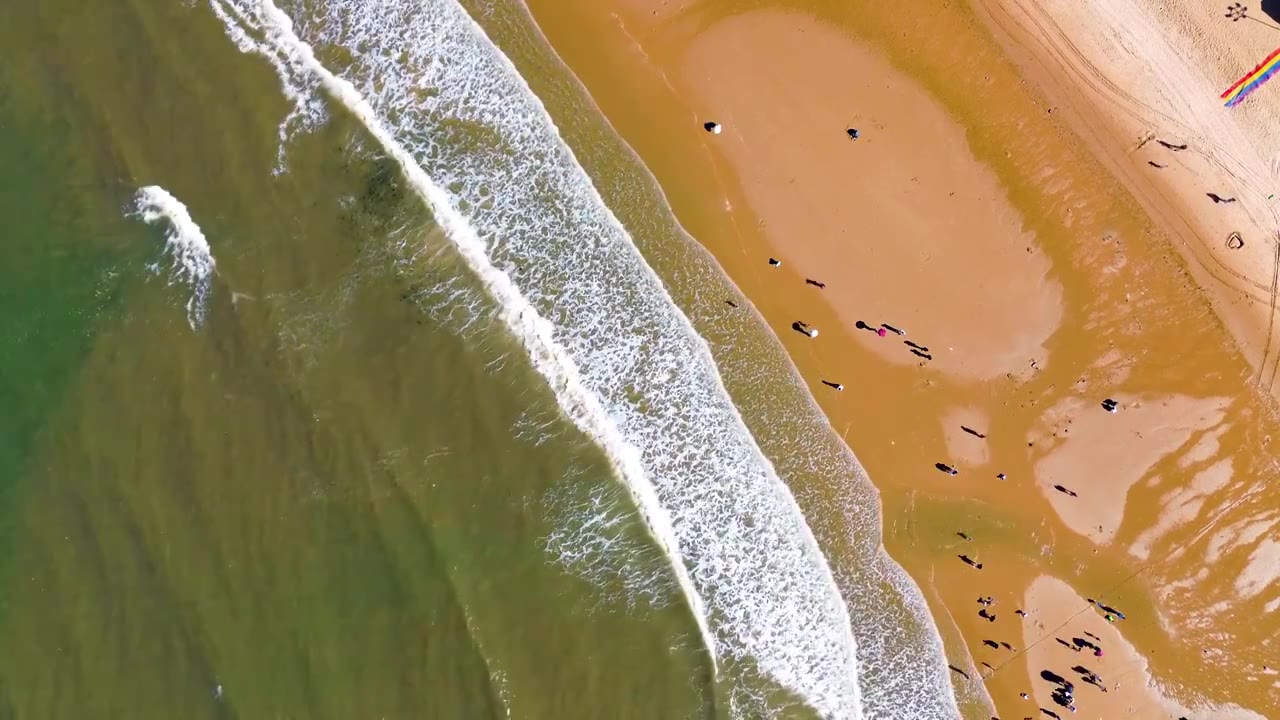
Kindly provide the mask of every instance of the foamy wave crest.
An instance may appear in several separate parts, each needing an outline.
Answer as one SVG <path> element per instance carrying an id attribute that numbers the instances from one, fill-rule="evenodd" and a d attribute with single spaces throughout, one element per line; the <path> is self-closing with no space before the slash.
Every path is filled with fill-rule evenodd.
<path id="1" fill-rule="evenodd" d="M 612 486 L 585 482 L 579 477 L 567 477 L 544 500 L 557 529 L 545 539 L 545 548 L 558 563 L 602 589 L 601 601 L 624 603 L 634 608 L 642 604 L 651 608 L 663 608 L 680 589 L 672 586 L 663 558 L 654 557 L 653 545 L 641 542 L 629 528 L 636 518 L 627 499 Z"/>
<path id="2" fill-rule="evenodd" d="M 548 114 L 507 59 L 453 0 L 330 0 L 317 9 L 293 8 L 308 42 L 333 61 L 325 68 L 280 9 L 262 0 L 209 0 L 239 48 L 266 56 L 295 93 L 318 85 L 359 119 L 397 162 L 489 294 L 497 301 L 504 321 L 553 389 L 562 411 L 603 449 L 672 564 L 672 571 L 703 629 L 704 641 L 731 672 L 731 704 L 750 716 L 781 711 L 754 703 L 755 674 L 789 690 L 827 718 L 860 718 L 855 650 L 849 617 L 829 568 L 793 498 L 752 439 L 722 384 L 707 347 L 666 292 L 560 137 Z"/>
<path id="3" fill-rule="evenodd" d="M 202 231 L 192 218 L 186 206 L 161 186 L 148 186 L 140 189 L 135 195 L 133 213 L 148 224 L 165 223 L 166 252 L 171 256 L 170 284 L 182 281 L 191 287 L 192 293 L 186 305 L 188 321 L 193 330 L 199 327 L 205 319 L 205 305 L 216 266 L 208 243 Z"/>

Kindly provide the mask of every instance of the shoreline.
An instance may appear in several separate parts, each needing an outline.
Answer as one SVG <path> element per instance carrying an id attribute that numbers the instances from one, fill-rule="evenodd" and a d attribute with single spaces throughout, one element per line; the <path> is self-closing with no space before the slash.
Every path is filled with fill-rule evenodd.
<path id="1" fill-rule="evenodd" d="M 826 297 L 855 283 L 888 291 L 870 260 L 828 274 L 823 295 L 809 293 L 790 255 L 813 251 L 793 239 L 811 235 L 795 228 L 783 238 L 770 234 L 782 221 L 746 191 L 760 149 L 776 142 L 799 154 L 794 132 L 744 140 L 737 158 L 726 147 L 741 122 L 713 117 L 693 75 L 708 64 L 687 61 L 688 49 L 732 12 L 666 5 L 651 13 L 643 0 L 619 0 L 613 8 L 529 5 L 540 28 L 616 129 L 657 178 L 682 225 L 707 248 L 775 331 L 834 428 L 853 449 L 880 491 L 884 544 L 924 591 L 952 661 L 972 668 L 986 660 L 979 641 L 992 627 L 976 616 L 971 583 L 976 578 L 1011 604 L 1041 575 L 1054 574 L 1085 595 L 1103 590 L 1155 618 L 1203 615 L 1221 575 L 1193 572 L 1192 546 L 1252 523 L 1269 498 L 1247 495 L 1244 480 L 1266 467 L 1264 453 L 1245 452 L 1228 472 L 1189 501 L 1165 475 L 1200 472 L 1219 458 L 1221 447 L 1250 449 L 1273 427 L 1268 408 L 1246 394 L 1249 372 L 1238 353 L 1208 326 L 1187 330 L 1182 317 L 1213 317 L 1131 201 L 1117 194 L 1115 182 L 1061 143 L 1061 125 L 1037 126 L 1027 111 L 1036 101 L 1022 90 L 991 111 L 993 127 L 1034 127 L 1002 164 L 986 164 L 1001 130 L 964 128 L 975 163 L 994 168 L 1000 187 L 1050 260 L 1051 276 L 1063 282 L 1064 325 L 1049 331 L 1044 356 L 998 376 L 974 372 L 959 353 L 926 369 L 894 360 L 876 338 L 849 326 L 880 293 L 846 298 L 860 306 L 852 310 Z M 1061 517 L 1038 465 L 1070 448 L 1071 423 L 1085 412 L 1101 413 L 1089 399 L 1123 385 L 1125 408 L 1157 408 L 1150 422 L 1178 422 L 1179 412 L 1163 409 L 1180 388 L 1199 398 L 1234 398 L 1215 420 L 1202 418 L 1201 402 L 1187 407 L 1184 435 L 1151 448 L 1146 461 L 1124 454 L 1115 461 L 1136 468 L 1133 488 L 1121 494 L 1153 501 L 1124 504 L 1108 537 L 1092 537 Z M 1175 690 L 1193 688 L 1204 669 L 1194 640 L 1151 620 L 1126 624 L 1126 639 L 1159 657 L 1152 671 Z M 881 36 L 865 36 L 850 18 L 813 17 L 889 58 L 904 83 L 916 81 L 911 65 L 885 47 L 894 31 L 892 13 L 879 9 L 860 22 L 883 24 Z M 1004 674 L 985 682 L 959 683 L 962 693 L 990 692 L 998 708 L 1013 708 L 1030 676 Z M 953 425 L 959 417 L 991 418 L 981 450 L 960 450 Z M 971 547 L 954 538 L 957 524 L 979 537 L 986 569 L 978 576 L 955 560 L 955 552 Z M 1001 55 L 977 53 L 972 75 L 996 68 L 1000 93 L 1023 85 Z M 931 31 L 980 46 L 981 37 L 954 8 Z M 1267 690 L 1207 687 L 1207 703 L 1220 705 L 1233 698 L 1265 708 Z M 774 167 L 758 183 L 800 183 L 826 159 L 819 153 L 792 179 Z M 947 482 L 930 464 L 957 454 L 967 462 L 959 482 Z M 839 395 L 820 383 L 835 368 L 860 382 Z M 786 328 L 800 316 L 823 329 L 821 341 L 806 340 Z M 1106 491 L 1105 479 L 1080 477 L 1070 484 L 1089 500 Z M 1237 647 L 1235 672 L 1264 656 L 1265 647 Z M 955 322 L 963 339 L 982 332 L 983 324 L 960 313 Z M 1222 542 L 1239 554 L 1256 551 L 1238 531 Z M 1179 502 L 1184 519 L 1164 527 L 1158 511 Z M 923 277 L 914 263 L 903 260 L 898 279 L 906 284 Z M 1161 563 L 1139 564 L 1138 538 L 1150 553 L 1169 558 Z M 710 136 L 699 125 L 710 118 L 726 123 L 724 135 Z M 762 122 L 753 132 L 778 131 L 785 119 Z M 778 270 L 763 263 L 771 253 L 785 258 Z M 1043 417 L 1042 408 L 1066 408 L 1059 418 Z M 567 41 L 571 32 L 593 38 L 577 46 Z M 953 120 L 965 113 L 941 98 Z M 1077 240 L 1081 232 L 1099 238 L 1097 246 Z M 954 260 L 956 273 L 970 270 L 962 256 Z M 1006 302 L 1018 307 L 1027 297 L 1011 293 Z M 1065 473 L 1084 474 L 1068 456 Z M 1010 474 L 1007 484 L 991 480 L 998 470 Z M 727 41 L 708 57 L 728 56 Z M 1212 433 L 1216 448 L 1199 451 Z"/>

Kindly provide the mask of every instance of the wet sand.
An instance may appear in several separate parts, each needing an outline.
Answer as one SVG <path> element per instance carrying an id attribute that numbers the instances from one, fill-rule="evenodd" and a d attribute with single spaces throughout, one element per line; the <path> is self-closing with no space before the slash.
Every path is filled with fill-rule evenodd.
<path id="1" fill-rule="evenodd" d="M 948 659 L 975 680 L 954 677 L 962 694 L 988 692 L 995 712 L 966 706 L 971 716 L 1018 716 L 1040 657 L 984 647 L 984 638 L 1039 648 L 1034 622 L 1078 612 L 1076 596 L 1108 598 L 1129 615 L 1114 631 L 1146 658 L 1164 697 L 1194 709 L 1198 718 L 1232 703 L 1261 712 L 1280 705 L 1280 685 L 1261 667 L 1274 653 L 1280 590 L 1273 584 L 1278 492 L 1267 444 L 1278 427 L 1269 403 L 1253 391 L 1253 371 L 1165 235 L 1137 201 L 1046 107 L 968 9 L 953 3 L 926 17 L 906 17 L 886 5 L 846 9 L 823 3 L 739 12 L 726 3 L 533 1 L 533 17 L 612 123 L 656 176 L 682 225 L 712 252 L 787 347 L 837 431 L 844 436 L 882 492 L 885 546 L 921 585 L 948 644 Z M 1148 695 L 1116 701 L 1109 692 L 1080 706 L 1090 713 L 1161 712 L 1166 700 Z M 977 616 L 976 593 L 998 600 L 995 623 Z M 858 329 L 857 322 L 907 329 L 906 338 Z M 1057 577 L 1071 592 L 1042 592 L 1038 577 Z M 797 319 L 823 330 L 816 339 L 789 330 Z M 912 354 L 904 339 L 929 348 L 930 360 Z M 1098 405 L 1107 396 L 1121 401 L 1114 416 Z M 981 572 L 959 562 L 958 553 L 983 561 Z M 957 477 L 938 472 L 935 461 L 958 466 Z M 701 129 L 708 120 L 724 124 L 718 136 Z M 1012 610 L 1034 600 L 1024 622 Z M 823 379 L 844 384 L 842 394 L 820 384 Z"/>

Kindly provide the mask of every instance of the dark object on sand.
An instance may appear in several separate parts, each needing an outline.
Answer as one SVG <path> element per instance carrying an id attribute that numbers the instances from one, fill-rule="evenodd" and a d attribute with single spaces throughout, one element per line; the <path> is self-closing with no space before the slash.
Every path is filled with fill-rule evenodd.
<path id="1" fill-rule="evenodd" d="M 935 463 L 935 467 L 939 470 L 952 476 L 958 475 L 958 470 L 946 464 L 939 462 L 940 463 Z"/>
<path id="2" fill-rule="evenodd" d="M 725 300 L 726 304 L 732 307 L 737 308 L 738 306 L 736 303 L 731 300 Z"/>
<path id="3" fill-rule="evenodd" d="M 882 323 L 881 327 L 900 336 L 904 336 L 906 332 L 902 330 L 886 323 Z"/>
<path id="4" fill-rule="evenodd" d="M 1168 166 L 1157 163 L 1153 161 L 1148 161 L 1148 164 L 1153 167 L 1159 169 L 1163 169 Z"/>
<path id="5" fill-rule="evenodd" d="M 707 132 L 715 134 L 719 134 L 721 131 L 721 126 L 717 123 L 713 121 L 705 122 L 703 126 Z"/>
<path id="6" fill-rule="evenodd" d="M 1117 411 L 1118 407 L 1118 402 L 1110 398 L 1106 398 L 1101 404 L 1104 410 L 1108 412 L 1113 414 Z"/>
<path id="7" fill-rule="evenodd" d="M 913 354 L 926 360 L 932 360 L 932 356 L 928 354 L 913 348 L 909 351 Z"/>
<path id="8" fill-rule="evenodd" d="M 825 385 L 841 392 L 844 388 L 842 384 L 832 382 L 825 380 L 820 381 Z"/>
<path id="9" fill-rule="evenodd" d="M 818 330 L 814 328 L 809 327 L 808 324 L 800 321 L 797 321 L 792 324 L 792 329 L 811 338 L 818 336 Z"/>
<path id="10" fill-rule="evenodd" d="M 962 425 L 961 428 L 964 432 L 975 436 L 982 439 L 986 439 L 986 435 L 966 426 Z"/>
<path id="11" fill-rule="evenodd" d="M 956 556 L 968 565 L 977 569 L 981 570 L 983 566 L 982 563 L 977 562 L 967 556 L 968 555 L 962 555 L 964 554 Z"/>
<path id="12" fill-rule="evenodd" d="M 1210 192 L 1205 194 L 1216 204 L 1227 204 L 1236 202 L 1236 198 L 1233 197 L 1229 198 L 1225 198 L 1215 193 Z"/>
<path id="13" fill-rule="evenodd" d="M 1057 490 L 1072 497 L 1078 497 L 1077 493 L 1059 484 L 1052 486 Z"/>
<path id="14" fill-rule="evenodd" d="M 955 666 L 956 665 L 949 664 L 948 666 L 950 670 L 964 677 L 968 680 L 970 677 L 967 672 Z"/>
<path id="15" fill-rule="evenodd" d="M 1243 248 L 1244 244 L 1243 238 L 1239 232 L 1233 232 L 1229 234 L 1226 243 L 1227 249 L 1237 250 Z"/>
<path id="16" fill-rule="evenodd" d="M 856 140 L 860 138 L 860 133 L 857 129 L 853 128 L 847 128 L 846 132 L 850 140 Z"/>
<path id="17" fill-rule="evenodd" d="M 1046 669 L 1041 671 L 1040 676 L 1045 680 L 1049 682 L 1061 685 L 1067 682 L 1066 678 Z"/>
<path id="18" fill-rule="evenodd" d="M 966 541 L 972 541 L 972 537 L 962 531 L 959 531 L 955 534 Z"/>
<path id="19" fill-rule="evenodd" d="M 918 344 L 910 340 L 904 340 L 904 344 L 912 348 L 926 353 L 929 352 L 929 348 Z"/>
<path id="20" fill-rule="evenodd" d="M 990 622 L 994 622 L 996 619 L 996 615 L 989 613 L 987 609 L 983 607 L 978 613 L 979 616 L 982 617 Z M 980 565 L 978 569 L 981 569 Z"/>
<path id="21" fill-rule="evenodd" d="M 769 257 L 768 264 L 773 267 L 780 267 L 782 263 L 777 258 Z"/>
<path id="22" fill-rule="evenodd" d="M 826 287 L 825 283 L 812 279 L 807 278 L 806 281 L 807 284 L 815 286 L 821 289 Z"/>
<path id="23" fill-rule="evenodd" d="M 995 641 L 988 639 L 984 639 L 983 644 L 988 647 L 995 649 L 999 649 L 1000 645 Z"/>
<path id="24" fill-rule="evenodd" d="M 1175 145 L 1167 142 L 1163 140 L 1157 140 L 1158 144 L 1170 150 L 1177 151 L 1182 151 L 1188 149 L 1188 145 L 1186 144 Z"/>

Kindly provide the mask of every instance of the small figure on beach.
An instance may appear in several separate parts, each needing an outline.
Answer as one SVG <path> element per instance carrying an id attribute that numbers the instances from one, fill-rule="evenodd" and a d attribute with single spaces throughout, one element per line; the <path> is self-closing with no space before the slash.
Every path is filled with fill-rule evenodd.
<path id="1" fill-rule="evenodd" d="M 966 426 L 962 425 L 961 429 L 965 432 L 981 439 L 985 439 L 986 435 Z"/>
<path id="2" fill-rule="evenodd" d="M 823 384 L 834 389 L 838 391 L 843 391 L 844 387 L 841 383 L 836 383 L 826 380 L 822 380 Z"/>
<path id="3" fill-rule="evenodd" d="M 989 622 L 995 622 L 996 616 L 992 614 L 984 607 L 978 613 L 979 616 L 984 618 Z M 981 569 L 980 564 L 977 569 Z"/>
<path id="4" fill-rule="evenodd" d="M 984 645 L 993 649 L 999 649 L 1000 647 L 999 643 L 993 640 L 988 639 L 984 639 L 983 642 Z"/>
<path id="5" fill-rule="evenodd" d="M 806 284 L 812 285 L 822 289 L 826 287 L 825 283 L 812 279 L 806 277 Z"/>
<path id="6" fill-rule="evenodd" d="M 768 264 L 772 267 L 780 267 L 782 263 L 777 258 L 769 257 Z"/>
<path id="7" fill-rule="evenodd" d="M 958 475 L 958 470 L 944 463 L 939 462 L 935 463 L 935 467 L 939 470 L 949 475 L 953 476 Z"/>
<path id="8" fill-rule="evenodd" d="M 1078 497 L 1077 493 L 1065 487 L 1060 484 L 1056 484 L 1052 487 L 1057 490 L 1072 497 Z"/>
<path id="9" fill-rule="evenodd" d="M 1236 202 L 1236 197 L 1225 198 L 1215 193 L 1210 192 L 1205 194 L 1216 204 L 1227 204 Z"/>
<path id="10" fill-rule="evenodd" d="M 882 323 L 880 328 L 887 330 L 896 334 L 896 335 L 903 336 L 906 334 L 905 331 L 896 327 L 886 323 Z"/>
<path id="11" fill-rule="evenodd" d="M 1157 169 L 1163 169 L 1168 166 L 1157 163 L 1153 161 L 1148 161 L 1149 165 Z"/>
<path id="12" fill-rule="evenodd" d="M 850 140 L 855 140 L 859 139 L 860 135 L 859 130 L 852 128 L 847 128 L 846 132 Z"/>
<path id="13" fill-rule="evenodd" d="M 1108 412 L 1113 414 L 1117 412 L 1118 406 L 1118 402 L 1110 398 L 1106 398 L 1102 403 L 1102 407 Z"/>
<path id="14" fill-rule="evenodd" d="M 1026 617 L 1027 613 L 1023 610 L 1021 609 L 1017 609 L 1014 613 L 1021 617 Z"/>
<path id="15" fill-rule="evenodd" d="M 1167 149 L 1177 152 L 1178 151 L 1183 151 L 1189 148 L 1187 144 L 1175 145 L 1163 140 L 1157 140 L 1158 144 L 1159 144 Z"/>
<path id="16" fill-rule="evenodd" d="M 811 338 L 818 337 L 819 331 L 815 328 L 811 328 L 808 324 L 801 321 L 797 321 L 793 323 L 792 328 L 796 331 L 801 333 Z"/>
<path id="17" fill-rule="evenodd" d="M 726 299 L 724 302 L 728 305 L 734 308 L 738 308 L 738 306 L 734 301 Z"/>
<path id="18" fill-rule="evenodd" d="M 877 328 L 873 327 L 862 320 L 858 320 L 855 324 L 856 329 L 865 330 L 879 334 L 877 331 Z"/>
<path id="19" fill-rule="evenodd" d="M 876 328 L 876 332 L 879 337 L 885 337 L 887 334 L 887 330 L 882 327 L 877 329 Z"/>
<path id="20" fill-rule="evenodd" d="M 990 606 L 995 602 L 991 596 L 986 597 L 979 597 L 977 600 L 978 603 L 986 606 Z"/>
<path id="21" fill-rule="evenodd" d="M 1001 472 L 996 475 L 997 479 L 1002 480 L 1007 480 L 1007 476 L 1005 472 Z"/>
<path id="22" fill-rule="evenodd" d="M 932 356 L 929 354 L 912 348 L 911 353 L 925 360 L 932 360 Z"/>
<path id="23" fill-rule="evenodd" d="M 982 563 L 977 562 L 970 558 L 966 555 L 962 554 L 963 555 L 958 555 L 959 559 L 960 559 L 968 565 L 977 569 L 981 570 L 983 566 Z"/>
<path id="24" fill-rule="evenodd" d="M 957 531 L 956 535 L 966 541 L 972 541 L 972 537 L 966 533 L 962 531 Z"/>
<path id="25" fill-rule="evenodd" d="M 708 132 L 714 134 L 721 134 L 722 128 L 720 124 L 714 121 L 711 121 L 704 123 L 703 128 Z"/>

